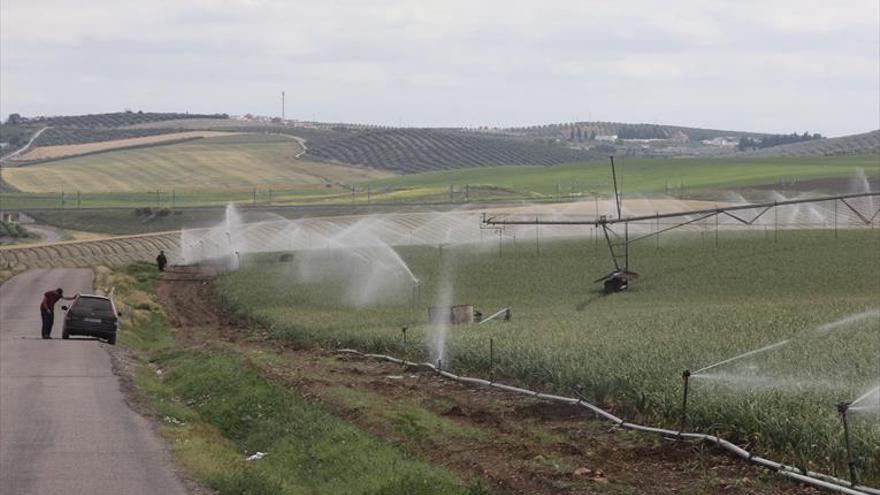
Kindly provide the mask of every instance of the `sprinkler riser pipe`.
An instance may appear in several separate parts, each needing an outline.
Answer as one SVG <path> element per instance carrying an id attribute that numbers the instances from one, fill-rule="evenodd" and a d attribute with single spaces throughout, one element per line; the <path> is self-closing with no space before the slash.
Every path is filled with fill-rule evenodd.
<path id="1" fill-rule="evenodd" d="M 682 406 L 680 426 L 680 430 L 683 431 L 686 429 L 687 423 L 687 410 L 689 391 L 689 379 L 691 375 L 690 371 L 687 369 L 682 373 L 683 383 L 683 393 Z"/>
<path id="2" fill-rule="evenodd" d="M 490 371 L 489 373 L 490 377 L 490 381 L 494 381 L 494 338 L 490 338 Z"/>
<path id="3" fill-rule="evenodd" d="M 844 439 L 847 452 L 847 456 L 848 464 L 851 486 L 856 486 L 860 484 L 858 472 L 855 459 L 852 448 L 848 417 L 847 413 L 850 405 L 850 403 L 845 402 L 837 405 L 837 408 L 842 420 L 844 432 Z"/>

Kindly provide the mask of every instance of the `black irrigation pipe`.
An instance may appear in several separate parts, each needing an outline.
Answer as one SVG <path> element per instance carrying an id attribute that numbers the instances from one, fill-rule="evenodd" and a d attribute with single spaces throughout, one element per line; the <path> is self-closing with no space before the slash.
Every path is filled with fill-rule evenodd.
<path id="1" fill-rule="evenodd" d="M 380 360 L 411 367 L 426 368 L 441 376 L 460 383 L 493 388 L 532 397 L 543 400 L 583 407 L 624 429 L 656 434 L 668 438 L 696 440 L 719 447 L 745 460 L 773 471 L 784 478 L 839 493 L 850 495 L 880 495 L 880 489 L 859 485 L 853 486 L 850 481 L 817 472 L 805 470 L 761 457 L 717 436 L 699 433 L 680 431 L 646 426 L 627 422 L 611 413 L 582 399 L 573 398 L 539 392 L 482 379 L 457 375 L 441 369 L 430 363 L 419 363 L 393 357 L 388 355 L 366 353 L 353 349 L 336 349 L 336 353 L 357 355 L 362 357 Z"/>

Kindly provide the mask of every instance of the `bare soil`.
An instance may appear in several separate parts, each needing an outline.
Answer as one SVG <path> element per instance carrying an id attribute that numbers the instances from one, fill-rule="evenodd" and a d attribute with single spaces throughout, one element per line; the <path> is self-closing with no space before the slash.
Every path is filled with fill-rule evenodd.
<path id="1" fill-rule="evenodd" d="M 224 314 L 212 305 L 211 269 L 175 267 L 165 274 L 156 292 L 175 328 L 179 345 L 234 352 L 246 358 L 258 369 L 362 429 L 395 444 L 427 462 L 446 467 L 468 481 L 482 480 L 496 494 L 576 494 L 586 493 L 717 494 L 803 494 L 818 493 L 815 489 L 774 477 L 773 473 L 749 464 L 704 445 L 666 439 L 625 431 L 587 415 L 582 408 L 568 407 L 494 390 L 469 387 L 428 373 L 391 364 L 270 339 L 265 329 Z M 436 428 L 419 429 L 417 421 L 409 428 L 401 428 L 400 420 L 415 410 L 424 411 L 438 420 Z"/>

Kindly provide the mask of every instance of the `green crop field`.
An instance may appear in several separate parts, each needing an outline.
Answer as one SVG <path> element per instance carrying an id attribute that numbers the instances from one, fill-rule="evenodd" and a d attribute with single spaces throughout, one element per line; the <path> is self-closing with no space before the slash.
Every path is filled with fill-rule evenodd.
<path id="1" fill-rule="evenodd" d="M 720 158 L 638 159 L 616 159 L 619 182 L 624 195 L 666 192 L 666 187 L 676 194 L 683 184 L 687 192 L 708 189 L 730 188 L 776 183 L 781 178 L 787 181 L 850 177 L 860 169 L 871 177 L 880 178 L 880 155 L 853 155 L 828 157 L 725 159 Z M 400 176 L 371 182 L 373 188 L 389 187 L 428 190 L 446 190 L 451 185 L 487 185 L 540 195 L 555 196 L 558 190 L 563 197 L 571 192 L 608 194 L 612 189 L 610 169 L 607 160 L 562 165 L 553 167 L 513 166 L 459 169 Z"/>
<path id="2" fill-rule="evenodd" d="M 179 189 L 222 190 L 240 191 L 254 187 L 294 188 L 320 190 L 341 182 L 354 182 L 389 176 L 388 172 L 348 166 L 304 161 L 293 158 L 303 149 L 296 141 L 286 136 L 247 134 L 202 139 L 197 141 L 149 148 L 114 151 L 21 167 L 7 167 L 4 171 L 4 181 L 23 192 L 41 193 L 66 191 L 86 193 L 99 192 L 129 192 Z"/>
<path id="3" fill-rule="evenodd" d="M 410 279 L 389 273 L 382 288 L 364 286 L 358 281 L 373 269 L 371 262 L 362 274 L 358 264 L 331 251 L 280 264 L 276 256 L 262 255 L 247 259 L 243 268 L 219 277 L 215 288 L 223 306 L 267 325 L 275 339 L 332 347 L 352 347 L 421 359 L 434 359 L 429 349 L 439 334 L 427 323 L 426 306 L 445 303 L 473 304 L 486 315 L 506 306 L 512 307 L 513 321 L 453 327 L 446 338 L 444 366 L 464 374 L 489 375 L 489 342 L 495 340 L 494 374 L 503 381 L 527 384 L 542 390 L 582 396 L 614 410 L 628 420 L 678 427 L 684 369 L 694 370 L 789 338 L 786 344 L 693 376 L 688 419 L 691 430 L 714 432 L 776 459 L 846 477 L 846 460 L 836 403 L 854 398 L 878 383 L 880 346 L 877 311 L 880 298 L 880 236 L 875 230 L 841 232 L 838 239 L 829 231 L 784 231 L 777 242 L 764 232 L 722 233 L 718 245 L 696 233 L 664 237 L 659 250 L 652 241 L 632 248 L 631 264 L 642 276 L 629 292 L 601 297 L 593 280 L 610 270 L 605 247 L 590 240 L 546 242 L 538 251 L 534 241 L 499 245 L 496 236 L 482 245 L 457 247 L 402 247 L 397 250 L 420 282 L 420 291 L 413 291 Z M 875 403 L 868 412 L 850 415 L 860 467 L 867 481 L 880 481 L 880 424 Z M 358 307 L 350 305 L 352 286 L 374 296 L 377 304 Z M 408 344 L 403 344 L 401 328 L 408 325 Z M 854 321 L 829 325 L 854 314 Z M 314 279 L 315 266 L 324 276 Z"/>
<path id="4" fill-rule="evenodd" d="M 0 196 L 4 208 L 140 207 L 218 206 L 231 202 L 242 204 L 337 204 L 455 202 L 503 199 L 566 200 L 597 194 L 608 197 L 613 190 L 607 161 L 582 162 L 549 167 L 535 166 L 478 167 L 381 178 L 386 172 L 335 165 L 293 161 L 288 154 L 299 146 L 285 137 L 249 135 L 240 137 L 211 138 L 190 143 L 108 153 L 19 168 L 3 169 L 8 182 L 22 189 L 33 188 L 41 193 L 4 192 Z M 796 192 L 849 190 L 848 180 L 861 169 L 872 182 L 880 181 L 880 155 L 852 155 L 829 157 L 725 159 L 618 159 L 618 178 L 624 196 L 671 193 L 675 197 L 706 197 L 724 200 L 723 190 L 777 184 L 781 179 L 791 186 L 792 181 L 803 184 Z M 355 196 L 348 188 L 316 186 L 322 180 L 355 183 Z M 87 182 L 90 189 L 77 190 L 71 176 Z M 104 190 L 119 180 L 118 192 L 82 192 L 89 190 Z M 836 179 L 836 184 L 817 184 L 824 179 Z M 114 162 L 114 156 L 127 157 L 125 162 Z M 162 156 L 179 161 L 165 163 Z M 248 144 L 233 145 L 239 139 Z M 143 157 L 144 162 L 135 161 L 133 157 Z M 92 173 L 104 169 L 107 175 Z M 454 191 L 450 199 L 450 184 Z"/>

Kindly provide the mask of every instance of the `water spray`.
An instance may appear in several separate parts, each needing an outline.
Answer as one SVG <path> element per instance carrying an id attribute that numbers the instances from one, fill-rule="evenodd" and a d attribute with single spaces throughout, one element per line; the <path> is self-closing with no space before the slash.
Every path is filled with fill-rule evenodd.
<path id="1" fill-rule="evenodd" d="M 792 339 L 785 339 L 785 340 L 757 349 L 743 353 L 733 357 L 702 368 L 692 373 L 695 377 L 709 370 L 735 361 L 782 346 L 790 342 Z"/>
<path id="2" fill-rule="evenodd" d="M 481 325 L 485 323 L 494 319 L 499 316 L 504 315 L 504 320 L 508 322 L 511 318 L 511 312 L 510 307 L 506 307 L 487 317 L 481 320 L 477 325 Z"/>
<path id="3" fill-rule="evenodd" d="M 420 299 L 420 281 L 414 278 L 413 284 L 411 290 L 411 310 L 415 311 L 415 310 L 419 303 Z"/>
<path id="4" fill-rule="evenodd" d="M 842 402 L 837 404 L 838 413 L 840 414 L 843 425 L 844 433 L 844 439 L 847 452 L 847 458 L 849 470 L 851 486 L 856 486 L 860 483 L 855 459 L 852 448 L 847 412 L 852 403 L 848 402 Z"/>

